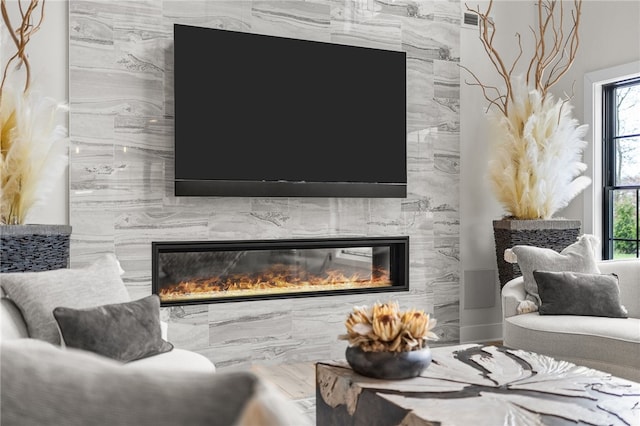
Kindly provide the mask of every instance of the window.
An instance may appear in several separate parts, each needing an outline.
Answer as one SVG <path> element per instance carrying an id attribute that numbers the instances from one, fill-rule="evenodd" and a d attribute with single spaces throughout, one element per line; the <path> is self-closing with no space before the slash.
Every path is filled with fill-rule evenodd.
<path id="1" fill-rule="evenodd" d="M 603 259 L 640 257 L 640 78 L 603 85 L 603 173 L 604 192 L 603 197 Z"/>

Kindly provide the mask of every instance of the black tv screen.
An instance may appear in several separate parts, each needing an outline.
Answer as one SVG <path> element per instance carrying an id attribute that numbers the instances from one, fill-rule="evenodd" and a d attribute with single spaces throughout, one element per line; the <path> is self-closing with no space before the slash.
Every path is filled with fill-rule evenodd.
<path id="1" fill-rule="evenodd" d="M 406 54 L 402 52 L 175 24 L 174 30 L 175 160 L 175 194 L 179 196 L 312 196 L 341 197 L 406 197 Z"/>

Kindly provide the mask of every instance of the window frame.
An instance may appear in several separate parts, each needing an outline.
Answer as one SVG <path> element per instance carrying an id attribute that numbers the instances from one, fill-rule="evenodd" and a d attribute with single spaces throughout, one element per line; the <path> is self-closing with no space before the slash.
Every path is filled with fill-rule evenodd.
<path id="1" fill-rule="evenodd" d="M 592 179 L 592 184 L 582 193 L 582 232 L 600 237 L 603 235 L 602 222 L 602 202 L 604 181 L 603 180 L 603 149 L 602 136 L 603 114 L 602 89 L 603 85 L 637 77 L 640 77 L 640 59 L 626 63 L 599 69 L 585 73 L 583 79 L 583 119 L 585 124 L 590 127 L 585 138 L 587 146 L 583 154 L 583 160 L 587 168 L 584 175 Z M 598 250 L 595 254 L 598 260 L 602 258 L 602 250 Z"/>
<path id="2" fill-rule="evenodd" d="M 616 134 L 617 111 L 616 106 L 616 90 L 626 87 L 640 85 L 640 77 L 633 77 L 602 85 L 602 174 L 602 259 L 614 259 L 614 241 L 627 241 L 634 242 L 636 246 L 636 258 L 640 257 L 640 185 L 620 185 L 615 178 L 615 173 L 617 156 L 615 150 L 616 141 L 621 138 L 640 137 L 640 134 L 620 135 Z M 624 239 L 616 238 L 613 234 L 613 224 L 614 195 L 616 191 L 635 191 L 636 217 L 636 239 Z"/>

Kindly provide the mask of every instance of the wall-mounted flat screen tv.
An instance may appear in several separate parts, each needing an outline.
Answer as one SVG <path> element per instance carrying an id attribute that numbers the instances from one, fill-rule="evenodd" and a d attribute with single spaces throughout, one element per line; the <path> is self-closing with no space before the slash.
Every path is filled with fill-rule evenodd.
<path id="1" fill-rule="evenodd" d="M 407 172 L 406 161 L 406 56 L 404 52 L 175 24 L 174 29 L 175 161 L 175 196 L 380 197 L 406 197 Z"/>

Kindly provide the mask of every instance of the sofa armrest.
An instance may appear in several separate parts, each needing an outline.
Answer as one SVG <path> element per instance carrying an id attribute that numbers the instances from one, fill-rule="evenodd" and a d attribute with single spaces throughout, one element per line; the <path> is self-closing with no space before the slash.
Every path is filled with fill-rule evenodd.
<path id="1" fill-rule="evenodd" d="M 13 301 L 5 297 L 0 297 L 0 340 L 27 338 L 29 337 L 27 326 L 19 309 L 13 302 Z"/>
<path id="2" fill-rule="evenodd" d="M 618 260 L 608 260 L 600 261 L 598 265 L 600 272 L 604 274 L 615 273 L 619 279 L 619 283 L 621 302 L 627 309 L 630 317 L 636 318 L 640 318 L 640 259 L 620 259 Z"/>
<path id="3" fill-rule="evenodd" d="M 506 318 L 517 315 L 517 308 L 521 301 L 525 300 L 526 296 L 526 292 L 524 286 L 524 281 L 522 276 L 513 279 L 506 283 L 501 290 L 501 294 L 503 318 Z"/>

